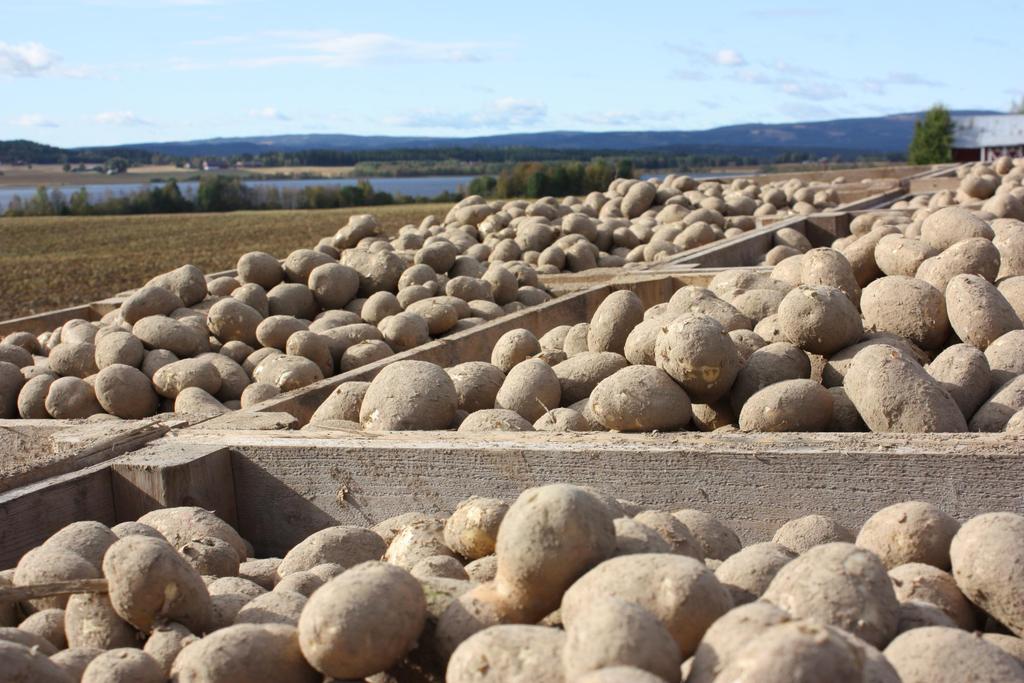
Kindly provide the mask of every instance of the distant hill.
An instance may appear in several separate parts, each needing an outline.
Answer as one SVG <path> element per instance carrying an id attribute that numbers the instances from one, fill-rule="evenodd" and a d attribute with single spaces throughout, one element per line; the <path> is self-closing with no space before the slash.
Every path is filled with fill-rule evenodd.
<path id="1" fill-rule="evenodd" d="M 290 152 L 314 149 L 353 151 L 447 148 L 493 148 L 524 147 L 554 150 L 594 150 L 618 152 L 696 148 L 734 149 L 767 148 L 793 150 L 829 150 L 871 153 L 905 152 L 912 138 L 914 122 L 922 113 L 909 113 L 887 116 L 785 124 L 743 124 L 698 131 L 655 131 L 599 132 L 557 131 L 470 137 L 425 137 L 363 136 L 339 134 L 287 135 L 209 139 L 177 142 L 141 143 L 119 146 L 178 156 L 204 156 L 270 152 Z M 977 110 L 952 111 L 953 115 L 977 115 L 997 112 Z"/>

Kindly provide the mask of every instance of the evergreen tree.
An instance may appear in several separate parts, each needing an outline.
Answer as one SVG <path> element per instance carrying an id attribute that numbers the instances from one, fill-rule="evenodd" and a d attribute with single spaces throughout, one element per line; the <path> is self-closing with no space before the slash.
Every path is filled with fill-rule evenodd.
<path id="1" fill-rule="evenodd" d="M 946 163 L 952 161 L 952 154 L 953 124 L 948 110 L 942 104 L 937 104 L 926 113 L 923 119 L 915 122 L 914 136 L 908 151 L 908 159 L 911 164 L 927 164 Z"/>

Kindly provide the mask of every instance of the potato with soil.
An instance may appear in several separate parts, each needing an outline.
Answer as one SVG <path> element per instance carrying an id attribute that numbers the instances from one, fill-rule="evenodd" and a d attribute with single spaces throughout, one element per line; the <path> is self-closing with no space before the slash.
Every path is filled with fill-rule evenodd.
<path id="1" fill-rule="evenodd" d="M 118 541 L 109 548 L 103 560 L 103 573 L 109 583 L 111 605 L 120 617 L 139 630 L 149 632 L 159 620 L 167 619 L 180 622 L 194 632 L 202 632 L 211 624 L 212 610 L 209 595 L 200 575 L 166 542 L 142 536 L 129 536 Z"/>
<path id="2" fill-rule="evenodd" d="M 887 568 L 913 562 L 929 564 L 942 569 L 948 569 L 950 565 L 949 554 L 949 545 L 960 527 L 958 522 L 933 504 L 919 501 L 907 501 L 880 509 L 866 521 L 858 533 L 856 544 L 875 553 Z"/>
<path id="3" fill-rule="evenodd" d="M 925 281 L 944 292 L 949 282 L 956 276 L 962 274 L 978 275 L 991 282 L 995 281 L 1000 265 L 1000 256 L 998 250 L 990 240 L 982 238 L 971 238 L 957 243 L 939 254 L 922 262 L 915 274 L 917 278 Z"/>
<path id="4" fill-rule="evenodd" d="M 877 244 L 874 253 L 875 259 L 882 273 L 888 276 L 900 276 L 913 277 L 922 263 L 927 259 L 937 255 L 938 251 L 923 241 L 899 235 L 885 235 Z"/>
<path id="5" fill-rule="evenodd" d="M 655 346 L 655 365 L 663 370 L 682 386 L 690 400 L 703 403 L 711 403 L 724 396 L 730 389 L 739 370 L 740 360 L 734 344 L 722 326 L 711 317 L 700 315 L 689 315 L 677 319 L 663 327 L 657 338 Z"/>
<path id="6" fill-rule="evenodd" d="M 707 628 L 734 605 L 727 589 L 720 584 L 711 571 L 698 560 L 673 554 L 630 554 L 605 561 L 576 581 L 566 592 L 562 602 L 562 621 L 570 632 L 578 620 L 585 619 L 587 607 L 600 597 L 614 597 L 647 610 L 670 632 L 684 658 L 693 653 Z"/>
<path id="7" fill-rule="evenodd" d="M 831 287 L 803 285 L 788 292 L 779 307 L 778 320 L 783 335 L 792 343 L 807 351 L 823 355 L 829 355 L 858 341 L 863 334 L 862 319 L 856 307 L 842 291 Z"/>
<path id="8" fill-rule="evenodd" d="M 667 681 L 678 681 L 682 658 L 678 646 L 668 631 L 653 615 L 637 605 L 613 598 L 599 599 L 587 606 L 567 632 L 561 659 L 567 680 L 575 680 L 588 673 L 615 666 L 632 666 L 657 675 Z"/>
<path id="9" fill-rule="evenodd" d="M 1012 307 L 995 286 L 978 275 L 963 274 L 952 277 L 946 289 L 946 300 L 951 326 L 960 339 L 984 351 L 994 341 L 1008 332 L 1021 329 L 1022 324 Z"/>
<path id="10" fill-rule="evenodd" d="M 790 520 L 781 526 L 773 536 L 772 542 L 780 545 L 799 555 L 814 547 L 827 543 L 840 542 L 854 542 L 854 534 L 848 529 L 829 517 L 817 514 L 811 514 Z"/>
<path id="11" fill-rule="evenodd" d="M 158 662 L 141 650 L 133 647 L 126 647 L 109 650 L 92 659 L 85 669 L 82 676 L 82 683 L 106 683 L 110 681 L 131 681 L 135 683 L 163 683 L 167 679 Z"/>
<path id="12" fill-rule="evenodd" d="M 505 379 L 505 374 L 497 367 L 491 363 L 470 361 L 447 368 L 446 371 L 455 386 L 458 402 L 458 409 L 472 413 L 479 410 L 490 409 L 494 407 L 496 397 Z"/>
<path id="13" fill-rule="evenodd" d="M 773 626 L 791 621 L 791 617 L 782 610 L 764 601 L 758 600 L 748 604 L 739 605 L 714 622 L 706 632 L 690 663 L 689 675 L 686 679 L 687 683 L 712 683 L 717 675 L 752 641 Z"/>
<path id="14" fill-rule="evenodd" d="M 903 604 L 910 602 L 922 602 L 936 606 L 954 625 L 969 631 L 975 630 L 977 623 L 976 610 L 958 588 L 954 578 L 947 572 L 928 564 L 913 562 L 893 567 L 889 572 L 897 599 Z"/>
<path id="15" fill-rule="evenodd" d="M 473 560 L 492 554 L 495 547 L 498 529 L 508 510 L 508 504 L 498 499 L 473 496 L 459 503 L 450 517 L 446 520 L 444 528 L 444 541 L 447 546 L 466 559 Z"/>
<path id="16" fill-rule="evenodd" d="M 256 330 L 265 317 L 259 311 L 244 303 L 231 297 L 225 297 L 213 304 L 207 316 L 207 320 L 210 332 L 222 342 L 235 341 L 240 341 L 254 347 L 258 345 Z"/>
<path id="17" fill-rule="evenodd" d="M 939 210 L 926 217 L 921 225 L 921 240 L 939 252 L 943 251 L 963 240 L 973 238 L 993 239 L 994 233 L 990 225 L 969 211 L 960 207 L 951 206 Z"/>
<path id="18" fill-rule="evenodd" d="M 966 681 L 981 683 L 1019 683 L 1024 681 L 1024 668 L 1010 655 L 978 636 L 958 629 L 933 626 L 909 630 L 896 638 L 884 649 L 884 655 L 896 671 L 903 683 L 959 683 Z"/>
<path id="19" fill-rule="evenodd" d="M 365 429 L 379 431 L 445 429 L 452 423 L 459 402 L 453 382 L 443 369 L 433 364 L 420 361 L 398 361 L 384 368 L 371 382 L 364 397 L 360 411 L 360 421 Z"/>
<path id="20" fill-rule="evenodd" d="M 1005 430 L 1011 418 L 1019 411 L 1024 409 L 1024 374 L 1011 380 L 998 389 L 977 411 L 970 421 L 970 431 L 996 432 Z"/>
<path id="21" fill-rule="evenodd" d="M 0 639 L 0 671 L 4 672 L 5 679 L 17 683 L 71 683 L 75 680 L 60 666 L 39 650 L 21 644 Z"/>
<path id="22" fill-rule="evenodd" d="M 461 643 L 452 655 L 445 673 L 445 680 L 451 683 L 498 683 L 508 681 L 529 681 L 537 683 L 559 683 L 566 680 L 563 673 L 561 658 L 567 636 L 558 629 L 542 626 L 514 624 L 493 626 L 477 633 Z"/>
<path id="23" fill-rule="evenodd" d="M 183 390 L 191 387 L 198 388 L 212 395 L 217 393 L 221 389 L 222 380 L 215 366 L 206 359 L 192 358 L 188 358 L 176 361 L 162 367 L 153 374 L 152 383 L 158 394 L 166 398 L 175 398 Z"/>
<path id="24" fill-rule="evenodd" d="M 233 548 L 240 559 L 248 556 L 246 542 L 233 527 L 210 511 L 199 507 L 189 506 L 156 509 L 140 517 L 136 522 L 150 527 L 158 532 L 173 546 L 177 548 L 192 540 L 207 538 L 217 538 L 227 543 Z"/>
<path id="25" fill-rule="evenodd" d="M 348 526 L 333 526 L 313 533 L 291 549 L 279 563 L 277 569 L 277 576 L 282 579 L 296 572 L 307 571 L 319 565 L 327 563 L 337 564 L 346 569 L 360 563 L 381 559 L 387 548 L 382 538 L 371 530 L 360 527 Z"/>
<path id="26" fill-rule="evenodd" d="M 84 378 L 96 373 L 98 369 L 95 359 L 96 348 L 94 344 L 86 342 L 62 342 L 50 351 L 47 362 L 52 371 L 62 376 L 68 376 Z"/>
<path id="27" fill-rule="evenodd" d="M 299 645 L 307 661 L 321 673 L 336 678 L 363 678 L 389 669 L 414 647 L 426 622 L 426 602 L 420 583 L 403 569 L 378 562 L 367 562 L 355 566 L 326 583 L 309 599 L 301 614 L 298 627 Z"/>
<path id="28" fill-rule="evenodd" d="M 566 589 L 590 568 L 612 555 L 615 548 L 615 533 L 611 512 L 597 497 L 581 488 L 562 484 L 554 484 L 525 490 L 510 507 L 499 528 L 496 543 L 497 568 L 495 581 L 498 593 L 529 621 L 537 621 L 557 607 Z"/>
<path id="29" fill-rule="evenodd" d="M 800 280 L 799 284 L 811 286 L 825 286 L 838 289 L 844 293 L 855 305 L 859 304 L 861 297 L 861 288 L 857 281 L 850 263 L 842 253 L 832 248 L 817 248 L 806 252 L 800 259 Z"/>
<path id="30" fill-rule="evenodd" d="M 1018 636 L 1024 635 L 1024 606 L 1021 602 L 1022 582 L 1017 568 L 1024 560 L 1024 517 L 1007 511 L 978 515 L 962 525 L 953 539 L 949 549 L 953 576 L 962 593 L 971 601 Z"/>
<path id="31" fill-rule="evenodd" d="M 52 608 L 36 612 L 28 616 L 18 625 L 18 629 L 38 636 L 46 640 L 58 650 L 62 650 L 68 647 L 64 624 L 65 611 L 62 609 Z"/>
<path id="32" fill-rule="evenodd" d="M 813 547 L 780 569 L 763 595 L 763 599 L 786 611 L 795 618 L 811 618 L 841 628 L 878 647 L 886 645 L 895 634 L 899 617 L 898 603 L 885 568 L 876 556 L 849 543 L 835 542 Z"/>
<path id="33" fill-rule="evenodd" d="M 788 548 L 776 542 L 765 542 L 752 544 L 732 555 L 720 564 L 715 571 L 716 578 L 731 594 L 734 604 L 738 606 L 758 600 L 763 594 L 778 571 L 796 557 L 796 553 Z"/>
<path id="34" fill-rule="evenodd" d="M 874 331 L 891 333 L 908 339 L 924 349 L 934 350 L 942 347 L 948 337 L 950 328 L 945 301 L 942 292 L 925 282 L 912 277 L 888 276 L 874 281 L 864 289 L 861 304 L 864 321 L 867 328 Z"/>
<path id="35" fill-rule="evenodd" d="M 749 398 L 764 388 L 782 381 L 809 378 L 811 374 L 811 365 L 806 353 L 795 346 L 786 342 L 776 342 L 762 347 L 752 352 L 739 372 L 730 392 L 729 403 L 733 411 L 738 415 Z"/>
<path id="36" fill-rule="evenodd" d="M 865 347 L 856 354 L 846 374 L 844 384 L 847 394 L 868 427 L 872 432 L 967 432 L 966 421 L 957 404 L 946 390 L 919 365 L 895 348 L 884 344 Z"/>
<path id="37" fill-rule="evenodd" d="M 644 306 L 639 297 L 629 290 L 611 292 L 599 305 L 591 318 L 587 342 L 589 352 L 606 352 L 623 353 L 626 340 L 631 331 L 643 320 Z"/>
<path id="38" fill-rule="evenodd" d="M 98 402 L 107 413 L 125 419 L 140 419 L 154 415 L 158 408 L 158 397 L 149 378 L 136 368 L 126 365 L 114 364 L 104 368 L 96 376 L 94 389 Z"/>
<path id="39" fill-rule="evenodd" d="M 507 375 L 495 398 L 495 408 L 511 410 L 519 414 L 531 424 L 541 417 L 546 411 L 556 408 L 561 404 L 561 387 L 558 376 L 547 363 L 538 359 L 528 359 L 514 366 Z"/>
<path id="40" fill-rule="evenodd" d="M 691 418 L 691 402 L 685 391 L 665 371 L 653 366 L 638 365 L 626 367 L 600 382 L 594 389 L 590 397 L 590 407 L 597 419 L 608 429 L 619 431 L 674 431 L 684 428 Z"/>
<path id="41" fill-rule="evenodd" d="M 739 426 L 742 431 L 764 432 L 824 431 L 831 420 L 833 399 L 830 393 L 817 382 L 809 379 L 793 379 L 772 384 L 757 392 L 744 404 L 739 416 Z"/>
<path id="42" fill-rule="evenodd" d="M 495 343 L 491 353 L 491 364 L 506 374 L 515 366 L 525 360 L 540 353 L 541 349 L 539 340 L 530 331 L 523 329 L 514 329 L 502 335 Z"/>
<path id="43" fill-rule="evenodd" d="M 83 593 L 70 595 L 65 610 L 64 628 L 69 647 L 75 648 L 87 647 L 105 649 L 137 646 L 140 639 L 136 629 L 126 622 L 115 612 L 108 596 L 104 594 Z"/>
<path id="44" fill-rule="evenodd" d="M 369 386 L 369 382 L 346 382 L 334 390 L 315 411 L 310 419 L 310 424 L 324 423 L 330 421 L 342 420 L 350 422 L 358 423 L 361 404 Z"/>
<path id="45" fill-rule="evenodd" d="M 304 659 L 299 646 L 297 628 L 282 624 L 239 624 L 224 628 L 186 646 L 174 661 L 171 672 L 171 680 L 204 683 L 257 680 L 278 681 L 285 683 L 315 683 L 322 678 Z"/>
<path id="46" fill-rule="evenodd" d="M 925 369 L 950 394 L 960 408 L 965 419 L 970 419 L 981 404 L 992 394 L 993 376 L 985 354 L 975 347 L 965 344 L 954 344 L 939 353 Z"/>
<path id="47" fill-rule="evenodd" d="M 702 511 L 693 509 L 684 509 L 673 511 L 672 515 L 686 526 L 699 543 L 702 553 L 705 558 L 717 560 L 724 560 L 741 549 L 741 543 L 735 532 L 716 518 Z"/>
<path id="48" fill-rule="evenodd" d="M 560 385 L 561 405 L 568 406 L 588 398 L 599 383 L 616 372 L 628 366 L 629 362 L 620 354 L 609 352 L 594 353 L 583 351 L 558 364 L 553 368 Z"/>

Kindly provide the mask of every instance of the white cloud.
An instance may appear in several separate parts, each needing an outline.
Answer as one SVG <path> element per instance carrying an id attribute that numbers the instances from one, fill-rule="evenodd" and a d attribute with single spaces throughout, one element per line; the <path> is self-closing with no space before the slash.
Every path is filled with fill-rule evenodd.
<path id="1" fill-rule="evenodd" d="M 846 96 L 845 90 L 841 87 L 834 84 L 823 82 L 813 82 L 799 83 L 791 81 L 782 83 L 781 90 L 786 94 L 803 99 L 817 101 L 836 99 Z"/>
<path id="2" fill-rule="evenodd" d="M 12 125 L 24 127 L 49 128 L 53 128 L 58 127 L 58 123 L 40 114 L 24 114 L 11 120 Z"/>
<path id="3" fill-rule="evenodd" d="M 263 108 L 250 110 L 249 114 L 251 117 L 276 121 L 290 121 L 291 117 L 288 116 L 274 107 L 265 107 Z"/>
<path id="4" fill-rule="evenodd" d="M 0 75 L 6 75 L 16 77 L 34 77 L 43 75 L 54 71 L 61 59 L 57 54 L 39 43 L 31 42 L 16 44 L 10 44 L 0 41 Z"/>
<path id="5" fill-rule="evenodd" d="M 546 118 L 547 108 L 543 102 L 507 97 L 498 99 L 473 112 L 456 112 L 433 110 L 418 110 L 402 115 L 386 118 L 385 123 L 399 127 L 410 128 L 441 128 L 466 130 L 487 128 L 494 129 L 527 128 L 539 124 Z"/>
<path id="6" fill-rule="evenodd" d="M 93 117 L 93 121 L 99 124 L 105 125 L 124 126 L 147 126 L 153 123 L 137 115 L 131 111 L 111 111 L 97 114 Z"/>
<path id="7" fill-rule="evenodd" d="M 741 66 L 747 63 L 739 52 L 731 48 L 727 48 L 717 51 L 713 58 L 714 63 L 723 66 Z"/>

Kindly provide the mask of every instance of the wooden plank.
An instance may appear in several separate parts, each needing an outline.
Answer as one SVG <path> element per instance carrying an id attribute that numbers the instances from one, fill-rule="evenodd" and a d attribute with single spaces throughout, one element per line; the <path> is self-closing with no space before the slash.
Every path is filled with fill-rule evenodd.
<path id="1" fill-rule="evenodd" d="M 168 433 L 172 426 L 187 424 L 180 420 L 165 421 L 159 420 L 140 421 L 124 429 L 125 422 L 117 421 L 112 424 L 92 423 L 67 426 L 66 421 L 51 421 L 58 433 L 48 437 L 52 440 L 82 444 L 67 456 L 44 462 L 27 470 L 9 474 L 0 479 L 0 492 L 11 490 L 31 483 L 107 461 L 135 449 Z"/>
<path id="2" fill-rule="evenodd" d="M 73 472 L 57 476 L 0 494 L 0 568 L 12 568 L 23 554 L 69 523 L 81 520 L 95 520 L 111 526 L 116 523 L 110 473 L 108 463 L 101 463 Z"/>
<path id="3" fill-rule="evenodd" d="M 956 191 L 959 187 L 961 180 L 956 177 L 930 177 L 928 178 L 912 179 L 909 183 L 908 191 L 912 194 L 932 193 L 944 190 Z"/>
<path id="4" fill-rule="evenodd" d="M 214 512 L 222 519 L 235 526 L 238 522 L 230 451 L 222 447 L 211 448 L 189 443 L 179 443 L 172 439 L 166 439 L 111 463 L 110 475 L 113 494 L 113 504 L 116 518 L 120 521 L 134 520 L 151 510 L 179 506 L 197 506 Z"/>
<path id="5" fill-rule="evenodd" d="M 308 534 L 331 524 L 369 525 L 405 511 L 446 512 L 471 494 L 513 500 L 523 489 L 545 483 L 564 482 L 594 486 L 613 495 L 665 510 L 695 506 L 727 521 L 747 543 L 767 540 L 784 521 L 810 513 L 828 514 L 853 529 L 881 507 L 909 499 L 933 502 L 960 520 L 991 509 L 1024 512 L 1024 437 L 999 434 L 745 434 L 741 433 L 607 434 L 409 432 L 360 436 L 342 432 L 248 433 L 188 432 L 180 436 L 208 447 L 230 446 L 234 451 L 235 486 L 246 493 L 237 500 L 241 531 L 257 548 L 257 556 L 279 556 Z"/>

